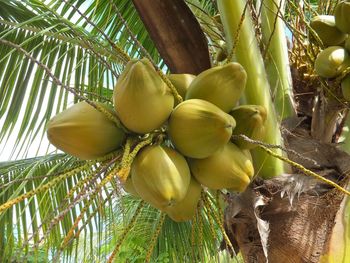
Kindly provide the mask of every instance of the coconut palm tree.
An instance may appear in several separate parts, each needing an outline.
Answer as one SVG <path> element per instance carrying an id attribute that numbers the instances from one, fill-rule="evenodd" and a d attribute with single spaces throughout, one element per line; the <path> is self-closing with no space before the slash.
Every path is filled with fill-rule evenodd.
<path id="1" fill-rule="evenodd" d="M 346 132 L 350 119 L 347 115 L 349 104 L 343 97 L 340 86 L 349 70 L 345 69 L 335 78 L 323 78 L 314 71 L 314 60 L 325 47 L 308 21 L 319 14 L 333 14 L 338 1 L 228 0 L 118 0 L 53 0 L 49 1 L 29 0 L 0 0 L 0 130 L 1 154 L 11 151 L 11 158 L 0 162 L 0 262 L 92 262 L 291 262 L 346 262 L 350 259 L 349 217 L 348 182 L 350 141 Z M 175 222 L 162 212 L 123 190 L 122 176 L 128 176 L 131 162 L 140 149 L 159 139 L 159 131 L 127 140 L 122 148 L 94 160 L 82 160 L 56 150 L 46 139 L 46 125 L 52 117 L 78 101 L 86 101 L 98 109 L 96 102 L 113 105 L 113 90 L 127 63 L 134 58 L 147 58 L 178 99 L 178 94 L 167 78 L 167 73 L 188 73 L 196 75 L 212 67 L 233 61 L 242 64 L 247 74 L 247 84 L 239 103 L 263 106 L 267 111 L 266 134 L 262 140 L 252 140 L 239 134 L 232 137 L 256 145 L 252 152 L 255 174 L 249 186 L 241 193 L 224 190 L 213 191 L 204 187 L 194 218 L 185 222 Z M 104 136 L 103 130 L 96 129 L 96 136 Z"/>

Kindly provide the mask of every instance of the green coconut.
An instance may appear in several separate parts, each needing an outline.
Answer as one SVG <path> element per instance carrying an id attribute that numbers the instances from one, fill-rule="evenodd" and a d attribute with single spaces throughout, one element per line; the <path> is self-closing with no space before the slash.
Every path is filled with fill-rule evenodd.
<path id="1" fill-rule="evenodd" d="M 119 148 L 125 139 L 125 133 L 110 120 L 101 112 L 86 102 L 79 102 L 55 116 L 47 123 L 47 136 L 50 143 L 66 153 L 84 160 L 96 159 L 105 155 Z M 104 108 L 111 113 L 115 115 L 115 111 L 102 103 L 94 102 Z"/>
<path id="2" fill-rule="evenodd" d="M 263 106 L 257 105 L 244 105 L 234 108 L 230 113 L 230 115 L 233 116 L 236 121 L 236 126 L 233 131 L 233 135 L 245 135 L 253 140 L 257 140 L 262 141 L 265 137 L 266 132 L 265 123 L 267 118 L 267 114 L 266 110 Z M 248 142 L 241 138 L 234 138 L 232 141 L 242 149 L 251 149 L 256 147 L 257 145 Z"/>
<path id="3" fill-rule="evenodd" d="M 139 196 L 133 184 L 131 177 L 131 175 L 129 175 L 125 182 L 124 182 L 122 186 L 125 191 L 130 194 L 134 196 L 139 197 Z"/>
<path id="4" fill-rule="evenodd" d="M 124 125 L 126 127 L 133 132 L 142 134 L 150 132 L 162 126 L 169 116 L 174 106 L 174 98 L 167 86 L 158 74 L 149 60 L 145 59 L 139 60 L 132 60 L 127 64 L 126 68 L 121 75 L 115 87 L 113 96 L 115 109 L 119 118 Z"/>
<path id="5" fill-rule="evenodd" d="M 197 158 L 205 158 L 213 154 L 222 147 L 229 141 L 232 134 L 232 130 L 235 126 L 235 121 L 232 116 L 224 112 L 212 103 L 198 99 L 192 99 L 180 103 L 173 111 L 170 117 L 168 127 L 168 134 L 171 140 L 171 141 L 179 152 L 188 157 Z"/>
<path id="6" fill-rule="evenodd" d="M 163 211 L 169 207 L 173 206 L 182 200 L 186 195 L 190 182 L 191 174 L 187 163 L 184 157 L 175 150 L 169 147 L 156 145 L 146 147 L 140 152 L 137 155 L 131 166 L 131 176 L 134 188 L 141 198 L 155 207 Z"/>
<path id="7" fill-rule="evenodd" d="M 244 191 L 249 184 L 254 174 L 254 170 L 251 156 L 248 150 L 241 150 L 239 147 L 232 143 L 228 143 L 219 151 L 207 158 L 203 159 L 191 159 L 189 163 L 192 174 L 201 184 L 211 189 L 228 189 L 240 192 Z"/>
<path id="8" fill-rule="evenodd" d="M 348 1 L 343 1 L 336 5 L 334 16 L 335 16 L 335 23 L 338 29 L 343 32 L 346 33 L 350 33 L 350 2 Z"/>
<path id="9" fill-rule="evenodd" d="M 320 15 L 313 17 L 310 23 L 310 27 L 315 31 L 325 46 L 335 46 L 340 44 L 345 40 L 346 36 L 346 34 L 341 31 L 336 27 L 335 22 L 335 17 L 331 15 Z"/>
<path id="10" fill-rule="evenodd" d="M 195 78 L 190 85 L 186 94 L 186 100 L 191 99 L 201 99 L 212 103 L 225 112 L 228 112 L 234 108 L 242 94 L 245 88 L 247 75 L 243 67 L 238 63 L 231 62 L 224 65 L 214 67 L 204 71 Z"/>
<path id="11" fill-rule="evenodd" d="M 168 74 L 170 75 L 166 75 L 174 86 L 177 91 L 182 98 L 185 99 L 185 96 L 188 88 L 191 83 L 196 76 L 191 74 Z"/>
<path id="12" fill-rule="evenodd" d="M 183 200 L 168 208 L 165 211 L 169 217 L 173 220 L 177 222 L 181 222 L 190 220 L 194 217 L 197 207 L 199 200 L 200 200 L 202 188 L 200 184 L 192 177 L 191 178 L 191 179 L 189 187 L 187 192 L 186 195 Z"/>
<path id="13" fill-rule="evenodd" d="M 327 78 L 332 78 L 337 76 L 341 74 L 343 70 L 350 66 L 350 58 L 347 51 L 343 47 L 337 46 L 331 46 L 320 52 L 316 58 L 314 67 L 317 74 L 322 77 Z"/>

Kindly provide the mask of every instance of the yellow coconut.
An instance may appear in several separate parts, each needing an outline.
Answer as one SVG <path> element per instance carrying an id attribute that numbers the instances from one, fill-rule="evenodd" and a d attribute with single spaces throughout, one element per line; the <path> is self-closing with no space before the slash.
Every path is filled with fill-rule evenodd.
<path id="1" fill-rule="evenodd" d="M 178 150 L 185 156 L 195 158 L 205 158 L 213 154 L 228 142 L 232 134 L 232 130 L 235 126 L 235 121 L 233 117 L 226 113 L 210 102 L 198 99 L 192 99 L 180 103 L 173 111 L 169 120 L 168 131 L 171 141 Z"/>
<path id="2" fill-rule="evenodd" d="M 332 78 L 337 76 L 350 65 L 350 58 L 347 51 L 343 47 L 337 46 L 331 46 L 320 52 L 316 58 L 314 67 L 317 74 L 322 77 L 327 78 Z"/>
<path id="3" fill-rule="evenodd" d="M 228 112 L 234 108 L 242 94 L 245 88 L 247 75 L 243 67 L 238 63 L 231 62 L 224 65 L 214 67 L 204 71 L 195 78 L 190 85 L 186 94 L 186 100 L 191 99 L 201 99 L 212 103 L 225 112 Z"/>
<path id="4" fill-rule="evenodd" d="M 189 163 L 192 174 L 202 185 L 212 189 L 228 189 L 235 191 L 241 192 L 245 190 L 254 174 L 254 170 L 251 156 L 248 150 L 242 150 L 232 143 L 228 143 L 225 147 L 210 157 L 203 159 L 191 159 Z"/>
<path id="5" fill-rule="evenodd" d="M 167 76 L 176 89 L 180 96 L 184 99 L 188 88 L 191 83 L 196 76 L 191 74 L 169 74 Z"/>
<path id="6" fill-rule="evenodd" d="M 266 134 L 265 123 L 267 116 L 266 110 L 263 106 L 257 105 L 244 105 L 234 108 L 230 113 L 230 115 L 233 116 L 236 121 L 236 126 L 233 131 L 233 135 L 245 135 L 251 139 L 260 141 L 264 139 Z M 242 149 L 251 149 L 256 147 L 258 145 L 247 142 L 240 138 L 236 138 L 232 141 Z"/>
<path id="7" fill-rule="evenodd" d="M 187 192 L 186 195 L 183 200 L 168 208 L 166 210 L 167 215 L 173 220 L 177 222 L 188 221 L 186 220 L 191 220 L 195 214 L 199 200 L 200 200 L 202 188 L 200 184 L 192 177 L 191 178 L 191 179 L 189 187 Z"/>
<path id="8" fill-rule="evenodd" d="M 173 108 L 174 102 L 174 98 L 167 86 L 155 70 L 152 64 L 146 59 L 139 60 L 133 60 L 129 62 L 120 77 L 115 87 L 113 96 L 115 109 L 122 123 L 131 131 L 142 134 L 150 132 L 160 127 L 168 118 Z"/>
<path id="9" fill-rule="evenodd" d="M 132 164 L 131 171 L 131 176 L 134 188 L 141 198 L 160 210 L 164 210 L 170 206 L 174 205 L 183 199 L 186 195 L 190 182 L 190 171 L 187 163 L 184 157 L 174 149 L 165 146 L 153 145 L 144 148 L 136 157 Z"/>
<path id="10" fill-rule="evenodd" d="M 50 120 L 47 126 L 47 136 L 51 144 L 55 146 L 66 153 L 84 160 L 95 159 L 103 156 L 119 148 L 124 140 L 125 136 L 124 132 L 119 128 L 102 113 L 86 102 L 80 102 L 60 113 Z M 113 114 L 115 114 L 114 110 L 101 103 L 95 102 Z"/>
<path id="11" fill-rule="evenodd" d="M 336 27 L 335 22 L 335 17 L 331 15 L 319 15 L 314 17 L 313 17 L 310 23 L 310 27 L 314 29 L 314 30 L 317 34 L 322 42 L 325 46 L 335 46 L 340 44 L 345 40 L 346 36 L 346 34 L 342 32 Z"/>
<path id="12" fill-rule="evenodd" d="M 343 1 L 336 5 L 334 16 L 335 14 L 335 23 L 339 30 L 340 30 L 345 33 L 350 33 L 350 2 L 348 1 Z"/>
<path id="13" fill-rule="evenodd" d="M 130 194 L 134 196 L 139 197 L 139 196 L 133 184 L 131 177 L 131 175 L 129 175 L 127 179 L 123 184 L 122 186 L 125 191 Z"/>

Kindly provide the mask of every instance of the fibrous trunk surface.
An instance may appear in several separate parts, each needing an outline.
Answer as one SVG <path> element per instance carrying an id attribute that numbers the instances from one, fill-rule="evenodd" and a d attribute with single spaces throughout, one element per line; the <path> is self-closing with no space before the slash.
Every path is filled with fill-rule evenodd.
<path id="1" fill-rule="evenodd" d="M 246 262 L 267 262 L 264 252 L 264 246 L 267 253 L 268 262 L 272 263 L 287 262 L 306 262 L 310 263 L 319 262 L 320 258 L 327 250 L 331 234 L 335 224 L 335 219 L 344 196 L 341 192 L 318 180 L 302 174 L 301 171 L 294 170 L 292 174 L 262 181 L 256 180 L 252 186 L 244 193 L 231 197 L 225 213 L 225 226 L 235 249 L 240 250 Z M 322 143 L 312 138 L 300 121 L 299 126 L 291 127 L 284 127 L 283 131 L 287 148 L 294 150 L 300 154 L 299 156 L 289 152 L 288 157 L 319 174 L 344 186 L 348 179 L 346 175 L 350 168 L 350 156 L 332 144 Z M 263 245 L 264 235 L 267 235 L 267 245 Z M 258 200 L 264 205 L 256 206 Z M 263 228 L 267 222 L 268 230 Z M 296 120 L 288 123 L 298 123 Z"/>

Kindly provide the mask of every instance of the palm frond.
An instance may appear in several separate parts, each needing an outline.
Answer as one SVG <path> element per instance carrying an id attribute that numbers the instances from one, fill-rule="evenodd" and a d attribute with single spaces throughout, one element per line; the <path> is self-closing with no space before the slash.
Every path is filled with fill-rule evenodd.
<path id="1" fill-rule="evenodd" d="M 37 15 L 26 7 L 20 4 L 15 8 L 9 5 L 10 12 L 16 14 L 16 10 L 20 15 L 9 17 L 5 15 L 1 17 L 0 24 L 1 30 L 0 39 L 19 45 L 30 54 L 35 60 L 39 61 L 50 70 L 65 85 L 70 86 L 79 94 L 91 100 L 98 100 L 109 101 L 115 81 L 125 62 L 125 57 L 101 41 L 97 41 L 93 35 L 85 30 L 78 28 L 69 21 L 41 4 L 35 9 L 42 8 L 40 15 Z M 24 157 L 35 138 L 42 137 L 36 140 L 37 145 L 41 144 L 46 123 L 51 117 L 64 109 L 70 103 L 79 99 L 75 96 L 70 96 L 68 92 L 48 78 L 47 72 L 11 47 L 2 45 L 1 52 L 0 68 L 2 69 L 0 78 L 1 82 L 0 116 L 3 121 L 0 136 L 5 148 L 7 141 L 15 128 L 19 130 L 12 152 L 17 156 L 21 153 Z M 25 17 L 30 19 L 24 21 L 21 14 Z M 12 20 L 16 20 L 17 24 Z"/>
<path id="2" fill-rule="evenodd" d="M 51 155 L 31 160 L 9 162 L 1 164 L 0 169 L 1 178 L 0 213 L 1 230 L 5 233 L 0 249 L 1 253 L 0 258 L 9 259 L 14 259 L 26 254 L 28 251 L 42 249 L 46 252 L 56 256 L 62 248 L 62 238 L 68 235 L 79 217 L 83 215 L 79 224 L 77 238 L 81 233 L 91 240 L 93 240 L 100 227 L 100 219 L 112 207 L 100 205 L 111 199 L 116 188 L 99 187 L 103 179 L 109 172 L 110 165 L 115 162 L 115 158 L 111 161 L 89 162 L 82 162 L 66 155 L 58 155 Z M 71 246 L 64 250 L 65 255 L 70 255 L 74 252 Z M 15 221 L 11 224 L 6 223 L 11 217 Z M 89 251 L 95 249 L 92 241 Z"/>

